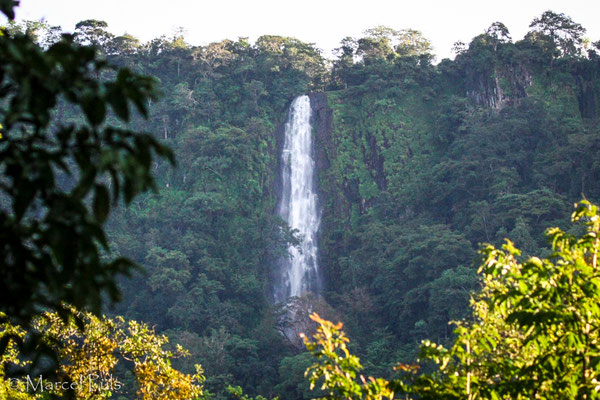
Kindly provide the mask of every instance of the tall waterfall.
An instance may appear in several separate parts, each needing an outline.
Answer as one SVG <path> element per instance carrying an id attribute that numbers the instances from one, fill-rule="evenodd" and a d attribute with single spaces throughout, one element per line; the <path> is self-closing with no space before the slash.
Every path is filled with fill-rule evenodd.
<path id="1" fill-rule="evenodd" d="M 290 245 L 289 252 L 292 258 L 282 260 L 281 265 L 282 279 L 280 285 L 276 290 L 276 299 L 280 301 L 291 296 L 299 296 L 310 291 L 314 292 L 318 290 L 319 282 L 317 251 L 317 234 L 320 222 L 320 217 L 317 206 L 317 197 L 314 187 L 314 173 L 315 163 L 312 156 L 313 151 L 311 125 L 310 126 L 311 108 L 309 96 L 304 95 L 296 98 L 290 106 L 288 120 L 285 126 L 285 136 L 281 159 L 282 171 L 282 192 L 279 207 L 279 215 L 287 222 L 291 229 L 296 229 L 302 240 L 299 248 Z"/>

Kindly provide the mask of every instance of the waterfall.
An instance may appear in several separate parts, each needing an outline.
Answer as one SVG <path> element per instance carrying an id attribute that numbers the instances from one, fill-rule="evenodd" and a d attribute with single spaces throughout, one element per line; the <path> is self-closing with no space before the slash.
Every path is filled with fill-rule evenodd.
<path id="1" fill-rule="evenodd" d="M 294 246 L 288 248 L 291 258 L 281 261 L 281 276 L 280 287 L 276 289 L 276 300 L 281 301 L 291 296 L 299 296 L 307 292 L 318 292 L 319 282 L 317 251 L 317 233 L 319 228 L 320 220 L 317 204 L 317 195 L 314 188 L 314 175 L 315 163 L 312 156 L 313 150 L 310 120 L 311 116 L 311 107 L 309 97 L 304 95 L 296 98 L 290 106 L 288 120 L 285 126 L 284 141 L 281 159 L 282 173 L 282 191 L 279 206 L 279 215 L 287 222 L 291 229 L 295 229 L 302 240 L 299 248 Z"/>

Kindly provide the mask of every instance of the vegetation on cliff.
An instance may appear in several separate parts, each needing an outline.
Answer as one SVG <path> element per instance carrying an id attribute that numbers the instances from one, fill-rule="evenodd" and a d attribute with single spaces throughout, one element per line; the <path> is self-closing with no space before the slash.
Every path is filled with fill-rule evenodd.
<path id="1" fill-rule="evenodd" d="M 282 333 L 287 322 L 307 327 L 311 307 L 329 319 L 342 319 L 353 340 L 349 348 L 360 357 L 368 373 L 390 380 L 397 362 L 413 363 L 421 338 L 452 345 L 454 337 L 448 322 L 468 316 L 469 295 L 480 290 L 482 284 L 473 265 L 480 242 L 498 245 L 508 236 L 524 255 L 550 256 L 543 233 L 549 226 L 569 227 L 566 211 L 583 195 L 597 203 L 600 196 L 600 168 L 596 155 L 600 149 L 600 42 L 583 41 L 584 29 L 564 15 L 548 12 L 533 21 L 529 34 L 514 42 L 503 24 L 497 22 L 467 45 L 456 44 L 457 58 L 435 64 L 428 41 L 417 32 L 379 27 L 366 31 L 362 38 L 344 38 L 334 60 L 326 60 L 314 46 L 286 36 L 261 36 L 254 44 L 243 38 L 192 47 L 180 33 L 143 43 L 128 35 L 114 36 L 103 21 L 89 20 L 77 24 L 74 43 L 96 46 L 86 54 L 155 78 L 162 93 L 159 99 L 143 98 L 150 118 L 128 115 L 132 129 L 153 132 L 153 142 L 172 147 L 178 165 L 175 169 L 162 160 L 147 161 L 159 189 L 155 194 L 140 194 L 129 207 L 116 207 L 107 223 L 108 241 L 114 252 L 144 265 L 144 272 L 119 283 L 125 300 L 109 312 L 150 324 L 190 350 L 191 358 L 173 361 L 186 373 L 193 374 L 196 361 L 206 370 L 206 389 L 221 398 L 239 392 L 223 390 L 229 384 L 241 385 L 248 392 L 293 399 L 311 396 L 303 373 L 313 360 Z M 328 103 L 317 119 L 319 182 L 323 211 L 320 263 L 326 276 L 322 299 L 295 299 L 302 321 L 285 321 L 270 300 L 272 263 L 297 239 L 274 213 L 278 192 L 278 128 L 293 97 L 309 92 L 326 92 Z M 46 49 L 59 39 L 60 28 L 33 22 L 8 25 L 7 35 L 21 31 Z M 54 113 L 61 121 L 82 122 L 79 111 L 69 102 L 57 102 Z M 105 115 L 86 102 L 90 115 L 124 128 L 118 107 Z"/>
<path id="2" fill-rule="evenodd" d="M 571 235 L 558 228 L 548 228 L 547 235 L 553 250 L 547 258 L 531 257 L 520 263 L 521 251 L 508 239 L 500 250 L 489 244 L 482 248 L 483 261 L 479 269 L 484 287 L 471 301 L 472 318 L 458 322 L 456 337 L 449 348 L 425 340 L 421 347 L 421 367 L 424 361 L 434 362 L 438 367 L 432 372 L 420 371 L 420 365 L 399 363 L 395 368 L 397 375 L 391 380 L 363 376 L 360 360 L 348 351 L 348 339 L 341 330 L 341 323 L 336 325 L 314 314 L 312 318 L 320 325 L 312 340 L 305 338 L 307 348 L 317 360 L 307 371 L 312 386 L 319 385 L 328 399 L 391 399 L 396 398 L 441 399 L 595 399 L 599 398 L 598 334 L 600 326 L 600 282 L 598 276 L 598 254 L 600 250 L 600 217 L 597 206 L 582 200 L 571 217 L 579 235 Z"/>

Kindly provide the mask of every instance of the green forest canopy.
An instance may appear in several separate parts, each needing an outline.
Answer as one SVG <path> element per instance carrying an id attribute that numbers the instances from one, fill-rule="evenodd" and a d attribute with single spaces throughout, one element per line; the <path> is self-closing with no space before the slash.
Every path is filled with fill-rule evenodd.
<path id="1" fill-rule="evenodd" d="M 112 312 L 149 323 L 189 349 L 205 368 L 207 389 L 222 397 L 227 383 L 243 386 L 248 393 L 291 398 L 310 397 L 303 373 L 313 360 L 278 333 L 277 308 L 270 303 L 270 272 L 275 259 L 285 253 L 289 236 L 275 215 L 278 148 L 274 131 L 285 118 L 286 108 L 295 96 L 309 92 L 326 92 L 333 125 L 320 134 L 319 185 L 324 215 L 320 246 L 326 285 L 322 298 L 315 306 L 324 317 L 342 319 L 352 339 L 351 350 L 359 355 L 368 373 L 390 379 L 397 361 L 413 362 L 421 338 L 448 344 L 454 339 L 448 321 L 467 317 L 469 295 L 481 287 L 472 264 L 481 241 L 498 245 L 509 236 L 526 255 L 550 255 L 543 232 L 549 225 L 568 229 L 568 209 L 583 195 L 597 203 L 600 195 L 598 162 L 600 94 L 600 42 L 584 41 L 584 29 L 565 15 L 548 12 L 532 21 L 530 33 L 514 42 L 505 26 L 497 22 L 467 45 L 456 44 L 457 58 L 434 64 L 429 43 L 417 31 L 379 27 L 366 31 L 362 38 L 344 38 L 331 63 L 311 44 L 281 36 L 262 36 L 253 44 L 244 38 L 191 47 L 183 36 L 161 37 L 144 44 L 129 35 L 113 36 L 102 21 L 88 20 L 78 24 L 74 37 L 76 43 L 97 45 L 96 51 L 111 63 L 157 79 L 162 94 L 160 101 L 147 99 L 149 119 L 130 116 L 131 128 L 152 132 L 155 140 L 172 147 L 179 164 L 175 170 L 160 161 L 150 163 L 160 192 L 140 195 L 128 208 L 117 207 L 106 225 L 111 249 L 143 265 L 146 273 L 120 283 L 124 300 Z M 8 26 L 8 32 L 23 31 L 45 48 L 55 42 L 59 29 L 39 22 Z M 59 101 L 52 116 L 68 123 L 82 119 L 73 106 Z M 106 120 L 119 125 L 119 113 L 106 112 Z M 180 367 L 191 373 L 193 366 L 182 359 Z"/>

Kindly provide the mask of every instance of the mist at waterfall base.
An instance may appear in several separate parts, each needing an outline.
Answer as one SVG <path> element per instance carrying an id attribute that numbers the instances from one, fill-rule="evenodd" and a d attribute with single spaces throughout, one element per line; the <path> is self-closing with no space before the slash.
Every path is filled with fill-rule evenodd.
<path id="1" fill-rule="evenodd" d="M 274 293 L 275 301 L 281 302 L 290 297 L 297 297 L 310 292 L 317 293 L 320 286 L 318 263 L 317 233 L 320 225 L 320 217 L 314 182 L 315 163 L 313 157 L 313 147 L 311 123 L 311 106 L 309 97 L 304 95 L 296 98 L 290 106 L 288 117 L 284 132 L 284 140 L 281 158 L 281 168 L 282 188 L 278 211 L 280 216 L 301 239 L 300 246 L 290 246 L 288 250 L 290 257 L 279 260 L 279 277 L 276 281 Z"/>

